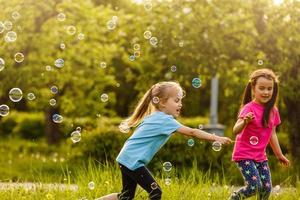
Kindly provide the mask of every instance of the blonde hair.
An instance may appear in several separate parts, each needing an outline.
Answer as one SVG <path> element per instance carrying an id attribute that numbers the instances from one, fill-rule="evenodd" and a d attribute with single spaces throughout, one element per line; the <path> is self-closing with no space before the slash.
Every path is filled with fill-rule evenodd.
<path id="1" fill-rule="evenodd" d="M 135 108 L 133 114 L 123 121 L 123 123 L 126 123 L 129 128 L 137 126 L 141 121 L 143 118 L 149 115 L 153 112 L 154 112 L 155 108 L 159 110 L 159 103 L 154 100 L 155 97 L 159 102 L 165 102 L 170 96 L 170 91 L 169 89 L 174 87 L 179 89 L 180 91 L 184 92 L 179 84 L 180 83 L 168 81 L 170 82 L 160 82 L 153 85 L 144 95 L 140 100 L 136 107 Z"/>

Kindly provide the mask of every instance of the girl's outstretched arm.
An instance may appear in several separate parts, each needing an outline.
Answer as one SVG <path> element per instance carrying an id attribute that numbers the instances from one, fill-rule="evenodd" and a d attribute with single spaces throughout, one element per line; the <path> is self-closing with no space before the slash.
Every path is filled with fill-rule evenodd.
<path id="1" fill-rule="evenodd" d="M 281 150 L 278 140 L 275 129 L 275 126 L 272 130 L 272 135 L 270 140 L 270 144 L 273 151 L 275 155 L 280 162 L 281 163 L 285 165 L 285 166 L 289 166 L 290 164 L 289 160 L 284 156 Z"/>
<path id="2" fill-rule="evenodd" d="M 192 128 L 185 126 L 183 126 L 176 130 L 176 131 L 184 135 L 196 137 L 200 139 L 208 140 L 213 141 L 218 141 L 222 144 L 230 144 L 232 142 L 230 138 L 226 137 L 223 137 L 208 133 L 204 131 L 197 129 Z"/>
<path id="3" fill-rule="evenodd" d="M 254 119 L 254 116 L 252 112 L 250 112 L 246 114 L 244 118 L 239 118 L 235 124 L 233 128 L 233 133 L 236 134 L 240 133 L 247 125 L 250 122 Z"/>

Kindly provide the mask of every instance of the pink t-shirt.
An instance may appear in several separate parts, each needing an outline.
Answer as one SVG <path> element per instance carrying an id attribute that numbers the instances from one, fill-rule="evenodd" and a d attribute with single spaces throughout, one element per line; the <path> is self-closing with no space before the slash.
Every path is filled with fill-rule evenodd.
<path id="1" fill-rule="evenodd" d="M 269 122 L 269 127 L 263 127 L 262 122 L 263 114 L 264 110 L 264 106 L 257 103 L 253 101 L 251 101 L 242 108 L 239 114 L 238 118 L 244 118 L 247 113 L 252 112 L 254 115 L 254 119 L 250 122 L 247 125 L 236 137 L 236 140 L 232 156 L 232 161 L 238 161 L 248 159 L 254 160 L 258 162 L 267 160 L 266 152 L 266 148 L 270 140 L 272 133 L 272 129 L 276 126 L 281 123 L 279 113 L 277 108 L 275 107 L 271 110 Z"/>

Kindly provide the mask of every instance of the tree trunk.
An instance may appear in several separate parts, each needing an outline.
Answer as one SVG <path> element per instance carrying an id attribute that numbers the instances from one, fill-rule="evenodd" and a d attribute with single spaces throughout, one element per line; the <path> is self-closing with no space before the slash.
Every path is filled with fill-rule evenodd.
<path id="1" fill-rule="evenodd" d="M 59 124 L 53 122 L 52 117 L 53 115 L 58 113 L 58 109 L 57 108 L 49 107 L 45 112 L 45 133 L 48 144 L 58 144 L 60 140 L 59 125 Z"/>

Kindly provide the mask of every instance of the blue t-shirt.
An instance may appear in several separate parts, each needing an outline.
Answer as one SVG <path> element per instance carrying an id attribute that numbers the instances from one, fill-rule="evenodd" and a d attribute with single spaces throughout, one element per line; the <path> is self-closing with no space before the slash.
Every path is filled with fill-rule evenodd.
<path id="1" fill-rule="evenodd" d="M 125 143 L 119 154 L 116 159 L 116 161 L 125 166 L 131 170 L 134 170 L 140 167 L 147 165 L 160 148 L 165 144 L 171 135 L 175 131 L 182 126 L 178 121 L 176 121 L 172 115 L 165 114 L 164 112 L 155 112 L 145 118 L 136 129 L 133 134 Z"/>

